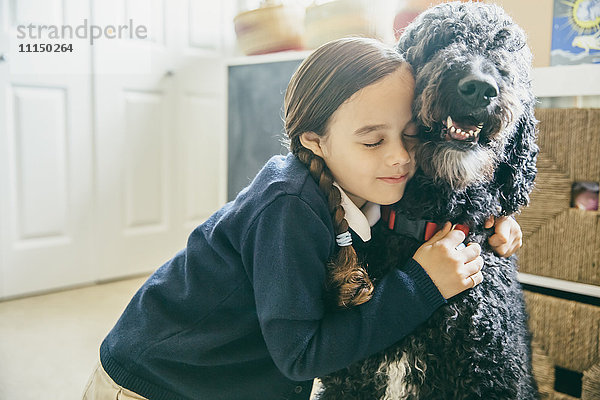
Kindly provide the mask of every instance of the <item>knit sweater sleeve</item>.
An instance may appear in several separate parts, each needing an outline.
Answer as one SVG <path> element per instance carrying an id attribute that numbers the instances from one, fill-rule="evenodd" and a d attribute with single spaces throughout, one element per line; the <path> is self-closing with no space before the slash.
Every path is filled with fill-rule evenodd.
<path id="1" fill-rule="evenodd" d="M 429 277 L 419 264 L 412 260 L 402 269 L 394 269 L 378 282 L 372 298 L 365 304 L 349 309 L 332 312 L 325 308 L 323 292 L 327 264 L 334 238 L 331 229 L 303 199 L 294 195 L 285 195 L 278 198 L 265 208 L 250 227 L 242 244 L 242 256 L 254 288 L 258 319 L 268 349 L 279 370 L 290 379 L 300 381 L 328 374 L 384 349 L 408 334 L 424 321 L 445 301 Z"/>

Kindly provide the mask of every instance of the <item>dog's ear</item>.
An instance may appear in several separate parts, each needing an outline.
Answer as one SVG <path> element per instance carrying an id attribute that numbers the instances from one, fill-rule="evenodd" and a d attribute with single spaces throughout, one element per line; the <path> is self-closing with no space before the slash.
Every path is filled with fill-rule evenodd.
<path id="1" fill-rule="evenodd" d="M 452 26 L 444 26 L 444 21 L 423 14 L 405 29 L 398 42 L 397 49 L 406 59 L 412 65 L 424 65 L 428 59 L 438 51 L 448 45 L 449 40 L 452 36 L 454 29 Z"/>
<path id="2" fill-rule="evenodd" d="M 506 145 L 505 151 L 506 157 L 500 164 L 495 174 L 494 181 L 500 192 L 500 201 L 502 208 L 502 214 L 509 215 L 519 211 L 523 207 L 529 204 L 529 195 L 534 185 L 534 181 L 537 173 L 536 162 L 539 149 L 536 143 L 537 133 L 537 121 L 533 112 L 533 106 L 530 106 L 522 116 L 517 125 L 516 132 Z"/>
<path id="3" fill-rule="evenodd" d="M 430 57 L 456 40 L 462 33 L 461 31 L 464 27 L 461 19 L 472 18 L 477 17 L 469 15 L 478 10 L 477 6 L 470 5 L 466 3 L 441 3 L 421 13 L 402 31 L 397 46 L 397 50 L 404 55 L 407 61 L 413 65 L 424 65 Z"/>
<path id="4" fill-rule="evenodd" d="M 523 30 L 519 26 L 512 24 L 501 29 L 496 32 L 492 39 L 487 43 L 487 48 L 490 52 L 496 49 L 502 49 L 509 52 L 514 52 L 519 51 L 526 46 L 526 36 Z"/>

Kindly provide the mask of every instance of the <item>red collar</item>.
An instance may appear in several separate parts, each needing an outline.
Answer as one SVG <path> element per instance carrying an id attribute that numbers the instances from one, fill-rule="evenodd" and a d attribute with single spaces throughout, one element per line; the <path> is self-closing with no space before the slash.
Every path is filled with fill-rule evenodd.
<path id="1" fill-rule="evenodd" d="M 443 226 L 436 224 L 438 223 L 423 221 L 413 221 L 417 224 L 422 224 L 425 226 L 411 229 L 406 229 L 405 225 L 408 220 L 404 219 L 400 220 L 397 216 L 397 213 L 393 210 L 392 206 L 381 206 L 381 217 L 386 223 L 388 228 L 393 231 L 415 237 L 418 240 L 428 241 L 435 233 L 442 229 Z M 457 224 L 454 229 L 457 229 L 463 231 L 467 237 L 469 233 L 469 227 L 461 224 Z"/>

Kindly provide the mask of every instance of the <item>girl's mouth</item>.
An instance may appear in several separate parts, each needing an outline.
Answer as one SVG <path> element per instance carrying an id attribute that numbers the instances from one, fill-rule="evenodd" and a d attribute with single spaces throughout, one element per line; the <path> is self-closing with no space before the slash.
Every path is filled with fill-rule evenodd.
<path id="1" fill-rule="evenodd" d="M 406 182 L 408 174 L 403 174 L 405 175 L 395 175 L 387 177 L 381 177 L 377 178 L 377 179 L 390 184 L 397 184 Z"/>

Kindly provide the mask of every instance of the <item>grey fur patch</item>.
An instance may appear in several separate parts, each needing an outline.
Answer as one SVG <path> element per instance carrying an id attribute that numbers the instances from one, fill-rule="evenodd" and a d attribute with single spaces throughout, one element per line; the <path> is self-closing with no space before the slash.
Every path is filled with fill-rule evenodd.
<path id="1" fill-rule="evenodd" d="M 495 152 L 488 148 L 477 146 L 469 151 L 465 151 L 451 146 L 438 146 L 426 144 L 420 148 L 417 157 L 419 164 L 426 174 L 433 177 L 437 180 L 446 181 L 453 188 L 457 190 L 463 190 L 467 187 L 474 184 L 481 183 L 491 180 L 495 168 L 499 160 Z"/>
<path id="2" fill-rule="evenodd" d="M 426 368 L 425 364 L 416 359 L 415 365 L 411 365 L 409 358 L 406 353 L 402 353 L 402 357 L 391 361 L 387 360 L 380 365 L 378 372 L 384 374 L 388 377 L 388 384 L 382 400 L 398 400 L 418 397 L 418 386 L 414 384 L 409 384 L 408 376 L 419 374 L 423 376 Z"/>

